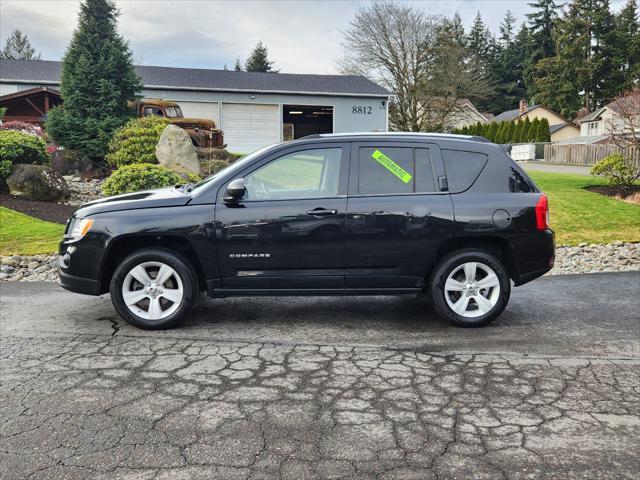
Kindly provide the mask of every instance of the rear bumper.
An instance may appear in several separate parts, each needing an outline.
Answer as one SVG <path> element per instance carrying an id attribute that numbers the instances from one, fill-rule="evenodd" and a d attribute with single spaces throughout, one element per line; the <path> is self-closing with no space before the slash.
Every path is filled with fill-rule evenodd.
<path id="1" fill-rule="evenodd" d="M 58 267 L 58 271 L 59 279 L 58 284 L 63 288 L 71 292 L 96 296 L 100 295 L 100 283 L 96 280 L 73 276 L 65 273 L 61 271 L 60 267 Z"/>
<path id="2" fill-rule="evenodd" d="M 517 273 L 513 279 L 516 286 L 525 284 L 545 274 L 553 268 L 555 260 L 555 236 L 552 230 L 549 229 L 537 232 L 533 235 L 511 238 L 512 252 L 517 264 Z"/>

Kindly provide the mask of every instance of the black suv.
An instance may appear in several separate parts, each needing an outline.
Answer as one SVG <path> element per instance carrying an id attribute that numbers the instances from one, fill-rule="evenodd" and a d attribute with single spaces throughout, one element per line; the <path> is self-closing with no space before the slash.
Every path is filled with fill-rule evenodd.
<path id="1" fill-rule="evenodd" d="M 428 294 L 437 313 L 457 326 L 486 326 L 504 310 L 510 296 L 511 280 L 519 286 L 551 270 L 554 260 L 554 234 L 548 227 L 548 199 L 502 149 L 482 138 L 456 135 L 382 133 L 317 135 L 264 148 L 197 184 L 114 196 L 85 204 L 70 218 L 59 252 L 59 274 L 62 287 L 75 292 L 94 295 L 110 292 L 114 307 L 125 320 L 138 327 L 151 329 L 172 327 L 187 316 L 200 290 L 212 297 L 264 295 L 333 295 Z"/>

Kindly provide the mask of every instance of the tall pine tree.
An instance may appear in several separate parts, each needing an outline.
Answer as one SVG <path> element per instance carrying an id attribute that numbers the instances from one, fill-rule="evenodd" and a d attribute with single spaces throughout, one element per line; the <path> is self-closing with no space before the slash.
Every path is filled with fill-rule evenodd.
<path id="1" fill-rule="evenodd" d="M 528 57 L 525 66 L 525 77 L 529 96 L 534 96 L 536 92 L 536 86 L 534 82 L 536 64 L 542 59 L 555 56 L 556 52 L 556 46 L 555 37 L 557 24 L 559 16 L 559 9 L 556 0 L 535 0 L 527 4 L 534 10 L 527 15 L 529 21 L 530 39 Z"/>
<path id="2" fill-rule="evenodd" d="M 618 93 L 628 91 L 640 77 L 640 25 L 638 19 L 638 4 L 636 0 L 628 0 L 625 6 L 616 17 L 614 21 L 615 37 L 616 44 L 615 49 L 615 54 L 618 59 L 617 65 L 620 67 L 621 84 L 618 88 Z"/>
<path id="3" fill-rule="evenodd" d="M 272 68 L 274 63 L 268 59 L 268 48 L 260 41 L 254 48 L 246 62 L 245 66 L 245 70 L 251 72 L 260 72 L 279 73 Z"/>
<path id="4" fill-rule="evenodd" d="M 116 129 L 125 123 L 131 114 L 127 106 L 128 101 L 136 99 L 141 89 L 140 79 L 135 73 L 132 62 L 132 56 L 127 43 L 117 32 L 117 22 L 118 12 L 112 0 L 86 0 L 80 6 L 79 23 L 63 59 L 61 79 L 61 93 L 65 104 L 48 112 L 47 130 L 58 144 L 79 151 L 89 158 L 101 161 L 106 153 L 107 145 Z"/>
<path id="5" fill-rule="evenodd" d="M 4 48 L 0 52 L 0 58 L 5 59 L 32 60 L 40 60 L 41 58 L 40 54 L 35 51 L 30 42 L 26 34 L 24 34 L 16 27 L 6 40 Z"/>

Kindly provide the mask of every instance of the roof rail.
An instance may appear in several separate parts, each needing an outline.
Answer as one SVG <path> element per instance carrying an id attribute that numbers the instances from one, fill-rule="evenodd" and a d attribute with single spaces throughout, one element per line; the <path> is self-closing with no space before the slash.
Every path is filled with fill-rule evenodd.
<path id="1" fill-rule="evenodd" d="M 298 140 L 337 137 L 360 136 L 410 136 L 433 137 L 456 139 L 459 139 L 484 143 L 491 143 L 491 141 L 484 137 L 480 136 L 475 136 L 455 134 L 441 133 L 415 132 L 346 132 L 344 133 L 318 134 L 313 134 L 302 137 Z"/>

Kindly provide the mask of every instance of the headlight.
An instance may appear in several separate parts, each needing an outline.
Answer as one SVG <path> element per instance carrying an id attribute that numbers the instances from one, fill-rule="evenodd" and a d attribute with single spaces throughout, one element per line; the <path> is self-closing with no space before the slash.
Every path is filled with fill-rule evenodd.
<path id="1" fill-rule="evenodd" d="M 73 240 L 78 240 L 84 237 L 91 228 L 93 224 L 93 218 L 84 218 L 74 223 L 73 228 L 70 234 Z"/>

